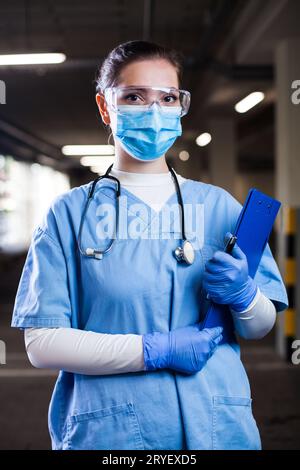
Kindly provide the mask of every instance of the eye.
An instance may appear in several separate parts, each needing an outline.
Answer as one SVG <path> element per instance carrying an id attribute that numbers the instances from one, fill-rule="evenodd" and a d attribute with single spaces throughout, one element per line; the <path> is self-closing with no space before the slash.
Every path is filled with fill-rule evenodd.
<path id="1" fill-rule="evenodd" d="M 132 94 L 129 94 L 124 97 L 125 101 L 128 101 L 129 103 L 138 102 L 142 99 L 136 94 L 130 93 Z"/>
<path id="2" fill-rule="evenodd" d="M 163 99 L 164 102 L 170 104 L 175 103 L 178 99 L 178 97 L 172 94 L 168 94 L 170 95 L 166 95 Z"/>

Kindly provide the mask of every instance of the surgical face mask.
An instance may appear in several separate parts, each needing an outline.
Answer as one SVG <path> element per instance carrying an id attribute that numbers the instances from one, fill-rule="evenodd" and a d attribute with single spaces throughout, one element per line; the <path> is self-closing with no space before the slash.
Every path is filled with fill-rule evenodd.
<path id="1" fill-rule="evenodd" d="M 162 156 L 173 144 L 178 136 L 182 135 L 182 130 L 180 118 L 181 114 L 181 106 L 175 106 L 171 107 L 165 106 L 161 106 L 154 103 L 151 107 L 138 105 L 119 105 L 117 109 L 115 136 L 127 153 L 138 160 L 147 161 L 152 161 Z"/>

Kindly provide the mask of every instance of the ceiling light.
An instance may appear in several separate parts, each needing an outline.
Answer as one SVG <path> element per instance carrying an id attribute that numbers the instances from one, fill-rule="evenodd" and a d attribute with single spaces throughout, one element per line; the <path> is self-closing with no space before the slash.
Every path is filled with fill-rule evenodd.
<path id="1" fill-rule="evenodd" d="M 253 92 L 240 101 L 235 105 L 235 110 L 239 113 L 244 113 L 246 112 L 255 106 L 263 100 L 265 96 L 263 92 Z"/>
<path id="2" fill-rule="evenodd" d="M 179 152 L 179 159 L 183 161 L 187 161 L 188 160 L 190 155 L 189 154 L 187 151 L 183 150 Z"/>
<path id="3" fill-rule="evenodd" d="M 107 166 L 97 165 L 95 166 L 91 166 L 90 169 L 92 172 L 100 174 L 104 174 L 106 172 L 107 168 Z"/>
<path id="4" fill-rule="evenodd" d="M 196 138 L 196 144 L 201 147 L 203 147 L 207 145 L 211 142 L 212 138 L 211 134 L 206 132 L 201 134 Z"/>
<path id="5" fill-rule="evenodd" d="M 74 156 L 95 155 L 97 156 L 102 155 L 114 155 L 114 146 L 112 145 L 66 145 L 62 147 L 62 153 L 65 155 L 70 156 Z"/>
<path id="6" fill-rule="evenodd" d="M 81 157 L 80 161 L 81 165 L 86 166 L 96 166 L 100 165 L 103 166 L 107 166 L 114 162 L 114 156 L 109 157 L 105 156 L 83 156 L 85 157 Z"/>
<path id="7" fill-rule="evenodd" d="M 66 55 L 62 53 L 33 53 L 29 54 L 20 54 L 0 55 L 0 65 L 29 65 L 42 64 L 61 63 L 66 60 Z"/>

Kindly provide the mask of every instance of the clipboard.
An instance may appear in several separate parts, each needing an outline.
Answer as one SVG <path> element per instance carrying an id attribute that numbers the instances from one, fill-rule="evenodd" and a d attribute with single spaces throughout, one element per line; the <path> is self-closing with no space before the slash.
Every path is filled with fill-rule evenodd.
<path id="1" fill-rule="evenodd" d="M 252 187 L 249 191 L 243 207 L 240 214 L 233 234 L 236 238 L 236 242 L 247 257 L 249 275 L 254 278 L 270 235 L 275 220 L 281 205 L 279 201 Z M 209 328 L 223 325 L 223 338 L 221 343 L 228 342 L 236 342 L 234 331 L 234 326 L 231 314 L 228 305 L 222 305 L 211 302 L 204 318 L 201 322 L 201 328 Z"/>

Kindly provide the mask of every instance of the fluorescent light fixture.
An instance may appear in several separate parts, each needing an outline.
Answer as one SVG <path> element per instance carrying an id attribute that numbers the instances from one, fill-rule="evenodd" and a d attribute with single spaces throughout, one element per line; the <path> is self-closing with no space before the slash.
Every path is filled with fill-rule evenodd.
<path id="1" fill-rule="evenodd" d="M 74 156 L 95 155 L 97 156 L 102 155 L 114 155 L 114 146 L 112 145 L 66 145 L 62 147 L 62 153 L 65 155 L 70 156 Z"/>
<path id="2" fill-rule="evenodd" d="M 255 106 L 263 100 L 265 96 L 263 92 L 253 92 L 240 101 L 235 105 L 235 110 L 239 113 L 244 113 L 246 112 Z"/>
<path id="3" fill-rule="evenodd" d="M 187 161 L 188 160 L 190 155 L 188 154 L 190 153 L 184 150 L 183 150 L 179 152 L 179 159 L 183 161 Z"/>
<path id="4" fill-rule="evenodd" d="M 90 167 L 90 170 L 95 173 L 102 174 L 104 174 L 107 168 L 106 167 L 98 166 L 99 165 Z"/>
<path id="5" fill-rule="evenodd" d="M 27 65 L 44 64 L 63 63 L 66 59 L 66 55 L 62 53 L 33 53 L 29 54 L 20 54 L 0 55 L 0 65 Z"/>
<path id="6" fill-rule="evenodd" d="M 201 147 L 203 147 L 207 145 L 211 142 L 212 138 L 211 134 L 206 132 L 201 134 L 196 138 L 196 144 Z"/>
<path id="7" fill-rule="evenodd" d="M 94 167 L 99 165 L 100 166 L 110 165 L 114 160 L 114 156 L 109 157 L 105 156 L 83 156 L 85 157 L 81 157 L 80 161 L 81 165 L 86 166 Z"/>
<path id="8" fill-rule="evenodd" d="M 113 162 L 112 161 L 101 164 L 98 164 L 90 166 L 90 170 L 93 172 L 101 174 L 104 174 L 108 168 Z"/>

